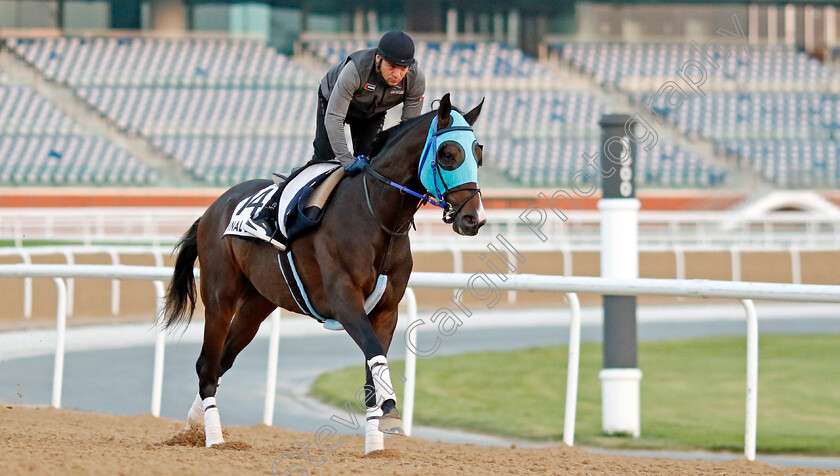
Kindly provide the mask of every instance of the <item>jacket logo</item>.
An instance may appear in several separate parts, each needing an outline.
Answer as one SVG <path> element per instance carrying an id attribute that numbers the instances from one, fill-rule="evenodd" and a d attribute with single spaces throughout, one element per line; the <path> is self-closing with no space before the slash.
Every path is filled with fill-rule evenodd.
<path id="1" fill-rule="evenodd" d="M 374 91 L 376 87 L 376 85 L 371 83 L 366 83 L 364 87 L 366 91 L 367 90 L 370 91 Z"/>
<path id="2" fill-rule="evenodd" d="M 402 89 L 392 89 L 390 92 L 390 94 L 404 94 L 404 90 Z"/>

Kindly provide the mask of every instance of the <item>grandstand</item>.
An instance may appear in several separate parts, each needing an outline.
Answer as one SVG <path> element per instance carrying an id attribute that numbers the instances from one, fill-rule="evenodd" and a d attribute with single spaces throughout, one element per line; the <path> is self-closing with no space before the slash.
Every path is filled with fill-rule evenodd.
<path id="1" fill-rule="evenodd" d="M 261 86 L 307 86 L 312 82 L 305 71 L 296 65 L 286 56 L 260 42 L 229 39 L 177 39 L 130 37 L 90 37 L 68 36 L 42 39 L 24 38 L 10 38 L 6 40 L 7 46 L 43 72 L 46 78 L 75 86 Z"/>
<path id="2" fill-rule="evenodd" d="M 118 37 L 61 37 L 48 39 L 10 38 L 5 42 L 10 51 L 42 73 L 45 78 L 63 85 L 115 126 L 121 133 L 146 138 L 150 145 L 174 161 L 200 183 L 211 185 L 227 185 L 250 178 L 267 177 L 275 170 L 287 170 L 312 154 L 299 140 L 310 135 L 314 124 L 314 97 L 298 87 L 318 82 L 286 56 L 257 41 L 208 39 L 169 39 Z M 122 163 L 105 156 L 111 166 L 120 167 Z M 142 176 L 136 185 L 149 184 Z"/>
<path id="3" fill-rule="evenodd" d="M 487 165 L 501 177 L 497 187 L 567 187 L 574 173 L 585 167 L 582 155 L 597 153 L 600 116 L 616 110 L 637 111 L 667 127 L 654 149 L 639 151 L 637 179 L 641 188 L 669 189 L 774 188 L 836 188 L 840 182 L 837 141 L 840 76 L 832 67 L 786 41 L 759 43 L 753 39 L 748 53 L 722 37 L 704 47 L 683 38 L 651 41 L 593 41 L 583 34 L 558 41 L 546 36 L 543 58 L 534 57 L 533 43 L 519 44 L 512 30 L 517 17 L 489 19 L 467 13 L 460 28 L 475 34 L 455 35 L 447 18 L 447 36 L 420 35 L 416 55 L 427 76 L 427 100 L 451 91 L 456 104 L 471 105 L 486 97 L 486 108 L 478 127 L 487 146 Z M 92 129 L 86 120 L 71 113 L 52 96 L 0 75 L 1 149 L 15 156 L 3 162 L 0 182 L 10 185 L 227 185 L 301 165 L 310 157 L 316 107 L 314 90 L 324 70 L 354 50 L 374 45 L 378 35 L 300 35 L 294 56 L 276 49 L 266 40 L 221 33 L 210 35 L 177 34 L 161 36 L 125 33 L 28 35 L 17 31 L 1 40 L 5 64 L 26 64 L 41 79 L 65 91 L 115 129 L 110 135 Z M 665 104 L 656 92 L 689 60 L 719 63 L 719 68 L 709 68 L 702 98 L 689 93 L 679 105 Z M 172 170 L 180 171 L 184 177 L 172 179 Z"/>
<path id="4" fill-rule="evenodd" d="M 307 143 L 314 130 L 315 97 L 312 92 L 319 79 L 282 54 L 250 41 L 203 39 L 86 38 L 63 37 L 43 39 L 23 38 L 9 39 L 5 45 L 15 54 L 40 70 L 45 78 L 65 85 L 123 132 L 147 138 L 152 145 L 184 167 L 200 183 L 225 186 L 249 178 L 268 176 L 272 170 L 286 170 L 305 161 L 312 151 Z M 452 43 L 419 41 L 417 57 L 432 80 L 428 97 L 437 97 L 452 90 L 458 104 L 473 104 L 485 97 L 489 106 L 480 126 L 492 154 L 488 164 L 502 170 L 513 183 L 529 186 L 558 186 L 567 184 L 572 174 L 582 166 L 581 153 L 597 151 L 598 121 L 608 105 L 595 93 L 554 80 L 559 73 L 503 43 Z M 712 187 L 723 183 L 728 173 L 666 140 L 661 149 L 640 157 L 644 169 L 639 181 L 654 187 Z M 310 51 L 325 65 L 368 43 L 327 41 L 308 45 Z"/>
<path id="5" fill-rule="evenodd" d="M 630 91 L 655 90 L 667 80 L 671 80 L 687 60 L 705 60 L 698 51 L 687 41 L 676 43 L 580 43 L 552 44 L 553 50 L 592 74 L 602 86 Z M 792 48 L 784 46 L 766 47 L 752 47 L 749 53 L 718 43 L 708 45 L 708 54 L 720 67 L 709 69 L 709 87 L 714 89 L 737 88 L 758 91 L 773 89 L 794 89 L 798 87 L 814 90 L 836 86 L 837 73 L 814 58 Z"/>
<path id="6" fill-rule="evenodd" d="M 82 127 L 48 100 L 26 86 L 16 84 L 0 69 L 0 158 L 0 183 L 11 185 L 146 185 L 154 182 L 156 175 L 155 171 L 103 138 L 86 134 Z"/>
<path id="7" fill-rule="evenodd" d="M 783 187 L 821 187 L 836 188 L 840 182 L 838 173 L 837 140 L 840 129 L 837 88 L 840 84 L 840 75 L 831 68 L 804 53 L 785 46 L 756 48 L 748 54 L 736 49 L 731 54 L 723 48 L 710 48 L 711 60 L 704 59 L 697 50 L 687 45 L 661 44 L 560 44 L 553 47 L 562 58 L 592 75 L 602 87 L 627 93 L 641 106 L 672 122 L 688 138 L 705 138 L 714 142 L 719 153 L 731 156 L 735 164 L 758 175 L 765 181 Z M 702 99 L 692 93 L 678 94 L 670 105 L 665 103 L 666 97 L 657 96 L 656 91 L 668 81 L 672 81 L 684 63 L 690 60 L 707 61 L 709 78 Z M 716 70 L 709 61 L 713 61 L 720 66 Z"/>

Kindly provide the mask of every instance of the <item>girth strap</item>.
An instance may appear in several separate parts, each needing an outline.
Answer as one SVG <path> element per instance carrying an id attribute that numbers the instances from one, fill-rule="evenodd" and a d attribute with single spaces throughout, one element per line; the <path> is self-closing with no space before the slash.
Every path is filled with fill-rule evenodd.
<path id="1" fill-rule="evenodd" d="M 291 251 L 278 254 L 278 261 L 283 275 L 295 302 L 302 313 L 310 316 L 323 323 L 326 319 L 318 314 L 314 309 L 309 300 L 302 282 L 297 272 L 292 256 Z"/>

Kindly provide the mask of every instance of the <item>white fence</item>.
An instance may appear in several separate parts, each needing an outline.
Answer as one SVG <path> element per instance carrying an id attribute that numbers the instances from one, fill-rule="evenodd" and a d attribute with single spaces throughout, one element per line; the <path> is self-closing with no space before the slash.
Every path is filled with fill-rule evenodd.
<path id="1" fill-rule="evenodd" d="M 62 255 L 66 264 L 73 265 L 79 256 L 108 255 L 112 265 L 119 265 L 121 255 L 138 255 L 151 256 L 156 266 L 163 266 L 165 257 L 172 252 L 172 245 L 64 245 L 56 246 L 41 246 L 0 247 L 0 257 L 13 256 L 20 258 L 22 264 L 31 264 L 34 256 Z M 840 246 L 806 246 L 792 245 L 787 248 L 773 247 L 760 244 L 731 245 L 724 251 L 730 255 L 731 281 L 741 281 L 743 253 L 768 252 L 786 253 L 790 256 L 791 278 L 793 284 L 802 284 L 802 253 L 819 251 L 840 252 Z M 438 242 L 412 240 L 412 253 L 446 253 L 452 255 L 453 273 L 464 273 L 464 254 L 486 252 L 486 243 L 472 241 Z M 563 253 L 563 276 L 574 276 L 574 252 L 600 252 L 600 237 L 596 237 L 594 242 L 557 248 L 543 244 L 527 243 L 517 245 L 516 250 L 523 253 Z M 673 252 L 675 266 L 674 273 L 677 280 L 686 279 L 686 254 L 722 250 L 701 246 L 685 246 L 676 244 L 667 250 L 656 247 L 641 247 L 641 252 Z M 120 280 L 114 279 L 111 284 L 111 313 L 116 316 L 121 312 Z M 29 319 L 32 315 L 32 278 L 24 278 L 24 317 Z M 71 317 L 74 313 L 75 285 L 73 278 L 66 280 L 67 292 L 67 313 Z M 508 303 L 516 303 L 516 291 L 508 291 Z M 505 250 L 509 259 L 513 259 L 509 250 Z"/>
<path id="2" fill-rule="evenodd" d="M 747 247 L 771 250 L 785 250 L 793 246 L 810 250 L 840 249 L 840 217 L 804 212 L 787 212 L 755 217 L 731 211 L 643 211 L 639 212 L 639 244 L 642 251 L 671 250 L 675 247 L 727 250 L 732 247 Z M 115 243 L 174 244 L 205 208 L 137 208 L 21 209 L 0 209 L 0 240 L 11 240 L 19 247 L 26 241 L 39 240 L 84 243 Z M 526 209 L 522 210 L 487 210 L 488 222 L 481 233 L 494 236 L 501 233 L 513 242 L 553 249 L 593 249 L 592 243 L 599 243 L 600 215 L 597 211 L 560 211 L 568 217 L 565 221 L 553 210 Z M 424 243 L 439 244 L 443 247 L 456 246 L 467 250 L 471 240 L 460 239 L 451 233 L 439 233 L 452 227 L 443 223 L 438 211 L 421 210 L 416 216 L 417 232 L 412 234 L 415 245 Z M 537 230 L 547 238 L 544 243 L 538 236 Z"/>
<path id="3" fill-rule="evenodd" d="M 755 459 L 757 418 L 758 338 L 758 324 L 753 299 L 785 301 L 840 303 L 840 286 L 715 281 L 705 280 L 617 279 L 528 275 L 510 275 L 503 283 L 495 283 L 500 289 L 523 291 L 550 291 L 567 293 L 572 308 L 570 330 L 569 355 L 564 428 L 564 442 L 573 445 L 577 395 L 580 331 L 580 307 L 576 293 L 620 295 L 657 295 L 739 299 L 745 308 L 747 323 L 747 365 L 746 388 L 745 455 L 749 460 Z M 76 278 L 126 279 L 154 280 L 160 307 L 163 295 L 163 282 L 170 279 L 173 268 L 161 267 L 90 265 L 0 265 L 0 277 L 53 278 L 58 290 L 57 319 L 57 339 L 52 400 L 52 406 L 60 407 L 64 356 L 64 344 L 67 312 L 65 279 Z M 453 288 L 486 287 L 487 282 L 471 280 L 470 274 L 426 273 L 412 273 L 409 283 L 411 287 Z M 276 382 L 277 356 L 279 333 L 279 311 L 272 315 L 272 323 L 264 420 L 268 425 L 272 423 Z M 416 354 L 408 348 L 403 415 L 406 433 L 410 435 L 413 419 L 414 389 L 416 367 Z M 163 331 L 160 331 L 156 343 L 151 413 L 159 416 L 162 387 L 164 347 Z M 410 287 L 406 294 L 409 318 L 409 341 L 416 342 L 417 306 L 413 291 Z"/>
<path id="4" fill-rule="evenodd" d="M 74 265 L 78 256 L 103 255 L 108 255 L 112 265 L 119 265 L 121 255 L 150 256 L 154 259 L 155 266 L 164 266 L 164 256 L 172 252 L 172 247 L 150 246 L 117 246 L 85 245 L 83 246 L 42 246 L 12 247 L 0 248 L 0 257 L 7 256 L 15 256 L 20 258 L 23 264 L 32 264 L 32 258 L 36 256 L 44 256 L 61 255 L 67 265 Z M 24 318 L 32 318 L 32 311 L 33 289 L 32 278 L 28 277 L 24 279 Z M 120 313 L 121 299 L 121 283 L 120 279 L 113 279 L 111 285 L 111 313 L 116 316 Z M 73 278 L 67 278 L 66 283 L 67 316 L 72 316 L 74 312 L 75 294 L 75 283 Z"/>

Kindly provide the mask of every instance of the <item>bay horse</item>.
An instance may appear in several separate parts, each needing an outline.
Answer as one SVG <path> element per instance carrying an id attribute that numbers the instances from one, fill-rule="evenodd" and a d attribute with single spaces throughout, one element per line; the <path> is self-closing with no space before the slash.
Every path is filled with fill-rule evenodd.
<path id="1" fill-rule="evenodd" d="M 482 153 L 472 129 L 484 101 L 465 114 L 452 107 L 448 93 L 439 102 L 439 108 L 379 133 L 374 144 L 373 158 L 363 173 L 339 181 L 317 229 L 290 242 L 289 248 L 297 265 L 298 276 L 316 313 L 338 321 L 363 352 L 366 366 L 365 403 L 367 408 L 366 452 L 384 449 L 383 433 L 404 435 L 386 357 L 397 322 L 398 305 L 404 294 L 413 265 L 408 234 L 416 210 L 428 200 L 444 209 L 444 219 L 460 235 L 475 235 L 486 220 L 476 176 Z M 238 184 L 226 191 L 194 222 L 175 248 L 178 253 L 173 276 L 167 291 L 163 323 L 167 329 L 192 318 L 196 301 L 194 266 L 197 258 L 201 270 L 200 294 L 206 310 L 203 345 L 195 366 L 199 382 L 198 395 L 189 412 L 187 428 L 204 426 L 207 447 L 224 442 L 215 396 L 221 376 L 231 368 L 237 355 L 252 341 L 261 323 L 277 306 L 298 313 L 308 313 L 298 305 L 278 266 L 279 250 L 264 242 L 222 236 L 239 202 L 271 184 L 270 180 L 253 180 Z M 387 277 L 384 293 L 370 313 L 365 311 L 365 300 L 383 275 Z M 414 191 L 424 189 L 429 192 L 423 195 Z"/>

